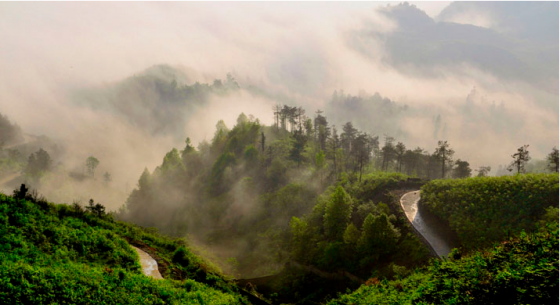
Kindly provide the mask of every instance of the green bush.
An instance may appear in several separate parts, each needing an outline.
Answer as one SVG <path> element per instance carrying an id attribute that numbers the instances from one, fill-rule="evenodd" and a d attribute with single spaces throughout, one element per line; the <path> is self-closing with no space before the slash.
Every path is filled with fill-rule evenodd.
<path id="1" fill-rule="evenodd" d="M 174 262 L 181 265 L 186 267 L 189 266 L 190 263 L 190 259 L 189 259 L 187 250 L 182 246 L 181 246 L 174 252 L 173 257 L 173 262 Z"/>

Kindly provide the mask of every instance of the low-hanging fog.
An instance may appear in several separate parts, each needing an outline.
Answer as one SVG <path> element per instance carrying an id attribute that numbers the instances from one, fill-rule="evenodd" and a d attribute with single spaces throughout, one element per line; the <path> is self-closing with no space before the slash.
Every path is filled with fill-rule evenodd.
<path id="1" fill-rule="evenodd" d="M 359 3 L 0 3 L 0 112 L 19 125 L 26 134 L 47 136 L 62 147 L 55 161 L 68 171 L 83 171 L 86 158 L 93 155 L 101 161 L 96 173 L 110 172 L 115 192 L 104 196 L 98 188 L 84 184 L 63 188 L 53 181 L 41 190 L 50 200 L 70 202 L 94 197 L 115 211 L 123 204 L 145 167 L 152 170 L 172 147 L 183 148 L 186 136 L 196 144 L 212 138 L 217 120 L 222 119 L 231 128 L 240 112 L 254 115 L 261 123 L 272 124 L 274 104 L 302 105 L 310 116 L 317 110 L 323 110 L 331 124 L 339 126 L 347 121 L 374 135 L 390 135 L 412 147 L 420 146 L 432 152 L 439 140 L 448 140 L 455 151 L 455 157 L 469 160 L 472 167 L 505 165 L 519 146 L 527 143 L 533 159 L 543 159 L 558 142 L 558 2 L 496 3 L 467 2 L 455 3 Z M 383 102 L 392 104 L 395 110 L 388 114 L 374 105 Z"/>

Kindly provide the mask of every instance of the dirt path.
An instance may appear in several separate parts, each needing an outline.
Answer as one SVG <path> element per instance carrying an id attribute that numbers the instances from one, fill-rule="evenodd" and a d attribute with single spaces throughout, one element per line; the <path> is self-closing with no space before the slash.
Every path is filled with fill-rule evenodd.
<path id="1" fill-rule="evenodd" d="M 130 246 L 136 250 L 140 257 L 140 262 L 142 267 L 143 273 L 147 276 L 154 277 L 152 278 L 159 279 L 163 279 L 158 269 L 158 265 L 156 261 L 147 253 L 136 247 L 132 246 Z"/>
<path id="2" fill-rule="evenodd" d="M 419 210 L 418 205 L 420 198 L 420 191 L 413 191 L 402 196 L 400 202 L 403 209 L 408 219 L 416 230 L 422 235 L 440 258 L 445 257 L 450 253 L 451 249 L 450 243 L 445 239 L 444 235 L 435 227 L 427 222 Z"/>

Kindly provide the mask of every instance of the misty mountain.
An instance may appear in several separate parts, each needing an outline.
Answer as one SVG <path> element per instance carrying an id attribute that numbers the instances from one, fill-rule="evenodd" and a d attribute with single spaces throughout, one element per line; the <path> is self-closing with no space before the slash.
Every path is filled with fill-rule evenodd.
<path id="1" fill-rule="evenodd" d="M 407 3 L 382 8 L 377 11 L 397 24 L 397 29 L 387 32 L 381 32 L 369 25 L 357 31 L 350 41 L 350 45 L 366 56 L 372 56 L 372 49 L 368 46 L 375 41 L 382 41 L 384 46 L 383 62 L 401 72 L 417 77 L 442 78 L 449 75 L 449 71 L 460 75 L 465 64 L 503 79 L 526 82 L 539 88 L 558 92 L 558 18 L 549 14 L 557 14 L 558 3 L 543 4 L 534 2 L 508 6 L 508 10 L 501 9 L 505 4 L 491 3 L 461 3 L 451 4 L 434 20 L 415 6 Z M 456 23 L 458 15 L 477 12 L 474 16 L 484 16 L 488 10 L 490 21 L 497 22 L 495 26 L 488 28 L 471 24 Z"/>
<path id="2" fill-rule="evenodd" d="M 406 137 L 406 133 L 401 128 L 400 123 L 400 119 L 408 115 L 407 111 L 409 107 L 408 105 L 396 102 L 387 97 L 382 96 L 379 92 L 372 95 L 362 92 L 358 95 L 346 94 L 342 90 L 334 92 L 332 98 L 326 105 L 325 113 L 337 126 L 341 126 L 351 118 L 358 128 L 373 134 L 380 135 L 385 134 L 398 137 Z"/>
<path id="3" fill-rule="evenodd" d="M 101 88 L 92 88 L 78 91 L 74 95 L 74 103 L 99 111 L 105 111 L 123 118 L 134 127 L 145 131 L 152 135 L 170 135 L 182 141 L 186 137 L 183 133 L 185 124 L 189 117 L 194 113 L 197 107 L 205 106 L 211 96 L 227 95 L 231 91 L 237 90 L 239 86 L 230 74 L 224 82 L 217 79 L 211 84 L 202 84 L 198 82 L 187 84 L 189 77 L 180 69 L 166 65 L 156 65 L 124 80 Z"/>
<path id="4" fill-rule="evenodd" d="M 24 141 L 23 133 L 20 127 L 16 123 L 12 124 L 7 116 L 0 114 L 0 146 L 14 144 Z"/>
<path id="5" fill-rule="evenodd" d="M 435 19 L 437 22 L 452 22 L 459 23 L 474 22 L 473 24 L 489 28 L 497 32 L 502 33 L 537 44 L 552 46 L 558 46 L 558 12 L 559 6 L 558 2 L 544 2 L 453 2 L 443 10 Z M 479 17 L 478 22 L 473 16 L 478 15 Z"/>

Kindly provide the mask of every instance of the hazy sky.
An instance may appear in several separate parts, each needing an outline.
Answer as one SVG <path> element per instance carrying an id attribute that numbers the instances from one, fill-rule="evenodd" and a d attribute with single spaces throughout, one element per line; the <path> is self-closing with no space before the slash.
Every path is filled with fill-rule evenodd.
<path id="1" fill-rule="evenodd" d="M 521 144 L 530 144 L 535 157 L 542 158 L 558 141 L 558 3 L 492 4 L 483 3 L 411 2 L 417 7 L 397 6 L 398 2 L 214 3 L 140 2 L 55 3 L 1 2 L 0 10 L 0 110 L 28 132 L 56 137 L 75 143 L 74 150 L 78 161 L 96 147 L 108 151 L 104 164 L 132 166 L 130 177 L 137 177 L 145 165 L 155 166 L 170 147 L 183 145 L 168 138 L 153 139 L 123 123 L 120 118 L 98 113 L 90 108 L 77 107 L 68 97 L 73 90 L 110 85 L 156 64 L 166 64 L 182 67 L 193 81 L 207 82 L 232 72 L 241 84 L 258 86 L 273 94 L 284 95 L 306 106 L 309 113 L 323 107 L 336 88 L 357 96 L 361 90 L 372 94 L 378 92 L 397 102 L 410 105 L 416 111 L 400 123 L 408 134 L 408 146 L 420 145 L 430 150 L 438 142 L 433 137 L 432 115 L 441 114 L 446 125 L 447 138 L 455 148 L 457 157 L 470 160 L 473 166 L 503 164 Z M 201 113 L 199 120 L 177 128 L 186 129 L 197 142 L 210 136 L 217 119 L 224 118 L 231 125 L 239 112 L 253 113 L 265 123 L 273 121 L 269 106 L 277 102 L 272 98 L 264 100 L 243 92 L 229 100 L 214 100 Z M 124 151 L 137 154 L 135 158 L 106 159 Z M 504 105 L 506 110 L 496 115 L 493 106 Z M 465 104 L 470 105 L 472 113 L 465 115 Z"/>

